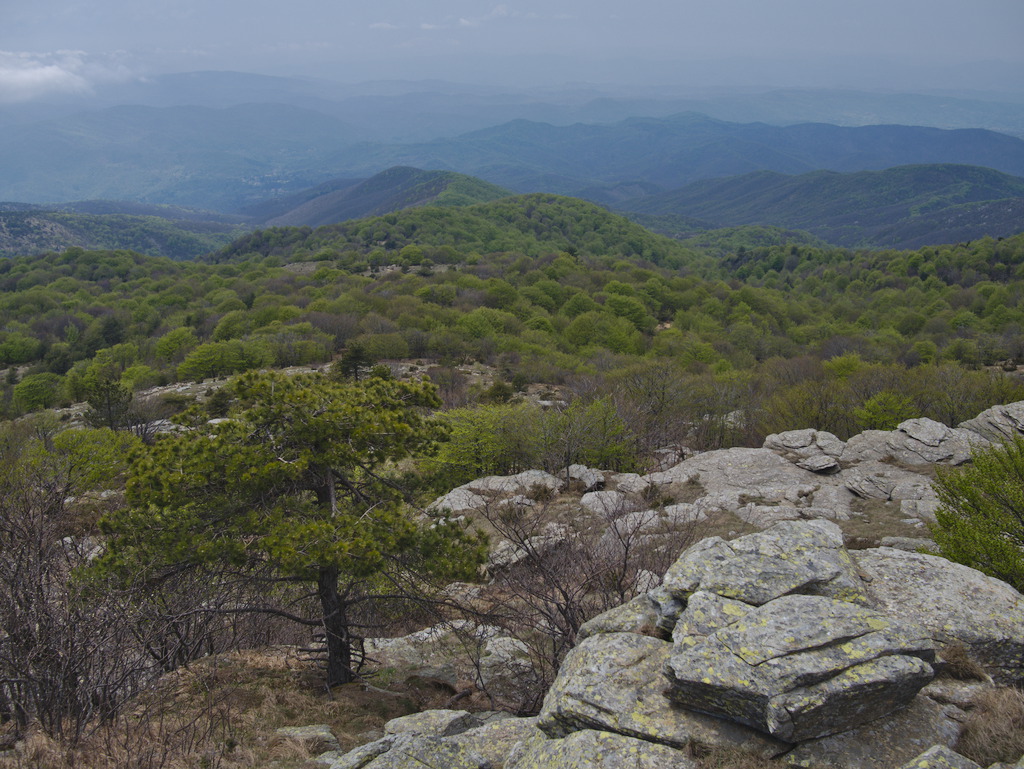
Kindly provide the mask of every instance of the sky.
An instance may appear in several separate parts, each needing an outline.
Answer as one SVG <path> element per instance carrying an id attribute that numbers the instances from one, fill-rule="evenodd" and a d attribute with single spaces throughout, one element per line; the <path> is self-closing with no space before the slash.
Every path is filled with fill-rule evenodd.
<path id="1" fill-rule="evenodd" d="M 963 88 L 1024 91 L 1024 0 L 607 0 L 230 0 L 0 0 L 0 103 L 26 101 L 61 94 L 88 94 L 108 83 L 172 72 L 228 70 L 356 82 L 365 80 L 442 78 L 466 82 L 502 81 L 526 86 L 558 81 L 637 82 L 698 87 L 824 86 L 932 90 Z"/>

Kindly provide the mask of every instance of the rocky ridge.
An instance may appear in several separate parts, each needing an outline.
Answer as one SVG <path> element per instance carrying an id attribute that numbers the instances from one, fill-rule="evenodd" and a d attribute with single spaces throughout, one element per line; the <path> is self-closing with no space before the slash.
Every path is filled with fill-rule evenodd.
<path id="1" fill-rule="evenodd" d="M 699 757 L 714 750 L 740 750 L 790 766 L 881 769 L 979 766 L 953 751 L 980 696 L 1000 685 L 1024 686 L 1024 597 L 1000 581 L 936 556 L 913 552 L 924 538 L 894 537 L 885 546 L 851 549 L 850 540 L 866 538 L 843 531 L 884 506 L 908 532 L 924 533 L 937 505 L 928 474 L 934 465 L 966 462 L 972 447 L 1024 432 L 1024 402 L 994 408 L 954 429 L 926 420 L 909 420 L 890 432 L 871 431 L 844 442 L 829 434 L 807 429 L 770 436 L 761 449 L 730 449 L 693 456 L 669 468 L 645 475 L 601 473 L 577 466 L 555 476 L 538 471 L 471 482 L 436 501 L 433 507 L 469 515 L 494 506 L 530 507 L 543 495 L 561 492 L 573 481 L 581 514 L 589 510 L 611 529 L 629 516 L 718 521 L 749 534 L 707 537 L 688 548 L 646 592 L 584 624 L 535 718 L 502 718 L 484 723 L 460 711 L 428 712 L 411 725 L 388 724 L 387 735 L 346 755 L 324 754 L 319 763 L 332 769 L 407 767 L 529 769 L 536 767 L 697 767 Z M 974 681 L 957 678 L 953 651 L 980 665 Z M 492 567 L 501 568 L 517 555 L 512 545 Z M 553 528 L 543 535 L 555 543 L 561 533 Z"/>

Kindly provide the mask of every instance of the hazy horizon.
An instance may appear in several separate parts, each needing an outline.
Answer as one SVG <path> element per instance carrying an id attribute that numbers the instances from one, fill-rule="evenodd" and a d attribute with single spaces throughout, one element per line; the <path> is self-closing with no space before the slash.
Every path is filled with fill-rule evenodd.
<path id="1" fill-rule="evenodd" d="M 504 3 L 446 0 L 428 4 L 387 0 L 370 5 L 320 0 L 295 0 L 287 5 L 260 0 L 207 3 L 196 0 L 153 0 L 144 4 L 122 0 L 41 0 L 17 6 L 5 0 L 0 31 L 0 102 L 13 103 L 73 95 L 86 97 L 105 85 L 137 81 L 163 73 L 220 70 L 318 78 L 342 82 L 437 79 L 528 88 L 572 82 L 696 91 L 708 88 L 834 88 L 934 92 L 1024 92 L 1024 4 L 1016 0 L 863 0 L 855 4 L 815 0 L 724 0 L 714 3 L 636 1 L 626 11 L 608 0 L 514 0 Z"/>

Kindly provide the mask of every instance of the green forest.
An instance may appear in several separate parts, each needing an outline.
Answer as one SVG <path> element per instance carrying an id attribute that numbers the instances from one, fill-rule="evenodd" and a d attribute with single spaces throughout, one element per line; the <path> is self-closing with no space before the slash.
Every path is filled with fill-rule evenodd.
<path id="1" fill-rule="evenodd" d="M 438 384 L 447 408 L 506 402 L 532 385 L 549 387 L 560 399 L 611 400 L 640 459 L 653 442 L 689 439 L 698 448 L 759 444 L 767 433 L 799 427 L 828 429 L 844 439 L 864 428 L 889 427 L 910 416 L 928 416 L 952 425 L 990 405 L 1024 397 L 1019 380 L 1004 375 L 1024 359 L 1024 236 L 902 251 L 858 251 L 771 240 L 763 228 L 737 229 L 718 242 L 682 245 L 584 201 L 547 195 L 529 195 L 461 208 L 421 208 L 318 228 L 272 228 L 247 235 L 201 260 L 181 262 L 123 251 L 68 251 L 0 260 L 0 366 L 5 367 L 0 403 L 5 418 L 110 396 L 111 385 L 131 394 L 176 382 L 197 382 L 262 368 L 327 365 L 338 359 L 370 364 L 403 361 Z M 493 376 L 473 387 L 459 367 L 485 365 Z M 183 405 L 167 395 L 154 408 L 173 411 Z M 657 404 L 647 403 L 654 383 L 667 390 Z M 669 423 L 688 435 L 670 435 Z"/>

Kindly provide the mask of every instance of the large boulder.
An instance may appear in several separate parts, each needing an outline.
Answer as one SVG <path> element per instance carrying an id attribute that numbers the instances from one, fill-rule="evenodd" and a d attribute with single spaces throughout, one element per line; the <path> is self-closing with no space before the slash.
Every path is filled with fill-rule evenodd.
<path id="1" fill-rule="evenodd" d="M 909 466 L 919 466 L 924 467 L 935 464 L 959 465 L 967 461 L 973 448 L 987 441 L 976 432 L 968 429 L 952 428 L 927 418 L 918 418 L 901 422 L 894 431 L 869 430 L 849 439 L 839 459 L 841 464 L 846 467 L 869 461 L 890 461 Z"/>
<path id="2" fill-rule="evenodd" d="M 537 726 L 552 738 L 566 737 L 577 731 L 589 729 L 613 732 L 648 741 L 679 748 L 692 744 L 707 746 L 743 748 L 765 755 L 773 755 L 784 749 L 779 743 L 740 724 L 678 707 L 665 698 L 666 681 L 664 671 L 672 650 L 672 644 L 653 638 L 627 633 L 596 634 L 583 641 L 567 655 L 556 679 L 545 698 Z"/>
<path id="3" fill-rule="evenodd" d="M 839 470 L 839 459 L 846 445 L 832 433 L 810 429 L 804 429 L 769 435 L 764 442 L 763 447 L 777 453 L 800 468 L 819 473 L 830 473 Z"/>
<path id="4" fill-rule="evenodd" d="M 877 548 L 855 552 L 856 564 L 867 579 L 866 588 L 872 602 L 895 616 L 902 616 L 925 627 L 938 645 L 964 644 L 971 655 L 998 682 L 1014 686 L 1024 683 L 1024 596 L 1005 583 L 961 564 L 957 564 L 940 557 L 889 548 Z"/>
<path id="5" fill-rule="evenodd" d="M 662 606 L 667 604 L 666 598 L 683 605 L 694 592 L 703 591 L 757 606 L 784 595 L 796 593 L 829 597 L 844 601 L 867 602 L 861 580 L 852 559 L 843 546 L 842 532 L 836 524 L 822 520 L 781 523 L 765 531 L 726 541 L 718 537 L 706 538 L 689 549 L 668 569 L 661 588 L 652 595 Z"/>
<path id="6" fill-rule="evenodd" d="M 393 719 L 385 724 L 384 730 L 386 734 L 430 734 L 441 737 L 446 737 L 462 733 L 472 728 L 481 726 L 482 722 L 476 717 L 464 710 L 458 710 L 438 709 L 425 711 Z"/>
<path id="7" fill-rule="evenodd" d="M 934 646 L 923 628 L 902 622 L 865 607 L 820 596 L 786 595 L 753 609 L 691 647 L 677 644 L 666 669 L 672 682 L 669 697 L 682 706 L 737 721 L 791 743 L 851 729 L 905 706 L 933 676 Z"/>

